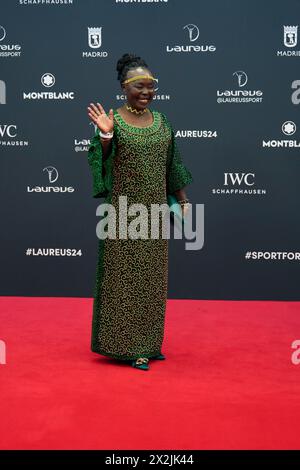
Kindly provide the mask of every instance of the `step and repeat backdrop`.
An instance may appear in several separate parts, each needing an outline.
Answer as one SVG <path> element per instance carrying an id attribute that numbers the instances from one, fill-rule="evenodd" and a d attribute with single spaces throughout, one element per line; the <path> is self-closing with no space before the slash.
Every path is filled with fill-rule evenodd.
<path id="1" fill-rule="evenodd" d="M 0 0 L 0 103 L 1 199 L 1 295 L 91 297 L 93 291 L 96 271 L 98 240 L 96 234 L 97 206 L 105 200 L 92 198 L 92 179 L 87 160 L 87 150 L 95 129 L 87 114 L 87 105 L 99 101 L 106 111 L 122 106 L 126 98 L 117 79 L 116 63 L 125 52 L 142 56 L 158 81 L 154 99 L 150 107 L 165 113 L 173 126 L 183 160 L 195 179 L 186 189 L 194 211 L 197 204 L 203 209 L 197 226 L 200 243 L 196 239 L 192 249 L 187 249 L 187 240 L 169 240 L 169 298 L 260 300 L 299 300 L 300 250 L 300 43 L 299 39 L 300 1 L 264 1 L 126 0 Z"/>

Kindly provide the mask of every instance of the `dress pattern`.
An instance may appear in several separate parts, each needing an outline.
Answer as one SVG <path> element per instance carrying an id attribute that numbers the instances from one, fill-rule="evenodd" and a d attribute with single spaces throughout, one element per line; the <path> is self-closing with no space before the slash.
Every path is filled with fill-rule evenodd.
<path id="1" fill-rule="evenodd" d="M 148 229 L 148 238 L 123 238 L 118 235 L 121 221 L 126 228 L 137 216 L 127 215 L 127 220 L 117 218 L 120 205 L 120 196 L 126 196 L 128 208 L 133 204 L 143 204 L 150 214 L 151 204 L 167 204 L 167 195 L 186 186 L 193 181 L 191 173 L 182 162 L 173 129 L 165 114 L 148 108 L 153 116 L 152 125 L 145 127 L 139 127 L 128 124 L 116 110 L 114 110 L 114 134 L 109 155 L 104 160 L 98 128 L 91 142 L 88 152 L 88 162 L 91 168 L 93 183 L 93 198 L 105 197 L 104 202 L 112 204 L 116 212 L 116 238 L 98 239 L 98 256 L 94 294 L 91 342 L 91 351 L 118 359 L 128 360 L 143 357 L 150 358 L 160 353 L 164 335 L 168 280 L 168 239 L 161 237 L 161 230 L 157 238 L 151 238 L 150 223 Z M 156 220 L 161 224 L 163 219 L 159 214 Z"/>

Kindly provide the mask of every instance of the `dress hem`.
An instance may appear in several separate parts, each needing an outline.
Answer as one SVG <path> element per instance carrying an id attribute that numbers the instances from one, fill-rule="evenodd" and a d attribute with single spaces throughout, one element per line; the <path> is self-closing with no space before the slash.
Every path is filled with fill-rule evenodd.
<path id="1" fill-rule="evenodd" d="M 90 350 L 93 352 L 102 355 L 110 357 L 115 359 L 124 360 L 133 360 L 137 359 L 141 357 L 151 358 L 155 356 L 160 355 L 161 353 L 159 350 L 153 353 L 149 354 L 142 354 L 142 353 L 138 355 L 130 356 L 119 355 L 111 353 L 106 352 L 102 350 L 96 349 L 98 350 L 92 349 Z"/>

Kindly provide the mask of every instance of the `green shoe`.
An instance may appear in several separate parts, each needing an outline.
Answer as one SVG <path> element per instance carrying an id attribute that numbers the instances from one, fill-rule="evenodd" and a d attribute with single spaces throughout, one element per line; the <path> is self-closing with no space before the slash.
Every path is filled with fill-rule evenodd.
<path id="1" fill-rule="evenodd" d="M 149 359 L 147 358 L 139 358 L 137 359 L 132 361 L 131 363 L 132 367 L 141 369 L 142 370 L 149 370 Z"/>
<path id="2" fill-rule="evenodd" d="M 163 354 L 159 354 L 157 355 L 152 358 L 152 359 L 165 360 L 166 358 Z"/>

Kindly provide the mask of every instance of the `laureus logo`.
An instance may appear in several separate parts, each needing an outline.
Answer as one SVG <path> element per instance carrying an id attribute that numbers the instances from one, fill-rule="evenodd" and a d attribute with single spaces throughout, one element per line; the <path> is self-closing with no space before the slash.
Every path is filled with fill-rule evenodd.
<path id="1" fill-rule="evenodd" d="M 248 78 L 247 73 L 241 70 L 237 70 L 232 75 L 237 81 L 238 89 L 233 89 L 217 90 L 217 103 L 251 103 L 261 103 L 263 98 L 263 92 L 260 90 L 245 89 L 241 89 L 248 83 Z"/>
<path id="2" fill-rule="evenodd" d="M 180 52 L 178 53 L 185 52 L 213 52 L 217 49 L 215 45 L 199 44 L 194 44 L 199 36 L 199 29 L 197 25 L 189 23 L 182 28 L 187 32 L 188 40 L 193 44 L 183 45 L 176 45 L 172 46 L 168 45 L 166 47 L 166 52 Z"/>
<path id="3" fill-rule="evenodd" d="M 21 46 L 18 44 L 4 44 L 3 42 L 6 37 L 6 32 L 5 28 L 1 25 L 0 26 L 0 57 L 20 57 L 21 53 Z"/>
<path id="4" fill-rule="evenodd" d="M 48 166 L 43 169 L 43 171 L 46 171 L 48 175 L 49 181 L 50 183 L 54 183 L 58 178 L 58 172 L 56 168 L 52 166 Z"/>
<path id="5" fill-rule="evenodd" d="M 238 86 L 241 87 L 245 86 L 248 81 L 248 79 L 247 74 L 243 71 L 237 71 L 233 73 L 233 77 L 234 76 L 236 77 L 238 82 Z"/>
<path id="6" fill-rule="evenodd" d="M 0 25 L 0 41 L 2 41 L 6 36 L 6 31 L 4 27 Z"/>
<path id="7" fill-rule="evenodd" d="M 199 35 L 199 29 L 196 25 L 192 24 L 188 24 L 183 27 L 183 29 L 187 29 L 189 37 L 189 40 L 192 42 L 198 39 Z"/>
<path id="8" fill-rule="evenodd" d="M 31 187 L 27 186 L 27 192 L 34 193 L 73 193 L 74 191 L 74 187 L 68 186 L 70 187 L 62 186 L 39 186 Z M 58 178 L 58 170 L 53 166 L 48 166 L 42 169 L 47 174 L 50 185 L 56 182 Z"/>

